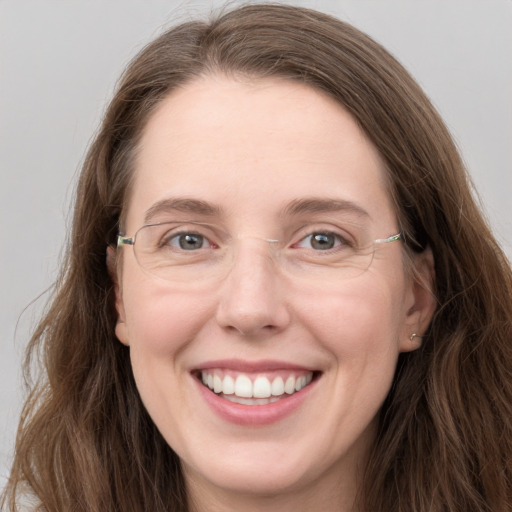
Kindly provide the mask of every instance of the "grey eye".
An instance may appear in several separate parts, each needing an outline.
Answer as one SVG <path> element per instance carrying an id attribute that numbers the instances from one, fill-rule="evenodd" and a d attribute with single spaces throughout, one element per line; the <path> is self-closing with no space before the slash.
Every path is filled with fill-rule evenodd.
<path id="1" fill-rule="evenodd" d="M 330 232 L 316 232 L 307 236 L 301 240 L 297 246 L 298 247 L 313 249 L 319 251 L 324 251 L 332 249 L 341 245 L 343 242 L 340 236 L 334 233 Z"/>
<path id="2" fill-rule="evenodd" d="M 183 250 L 190 251 L 200 249 L 208 246 L 208 241 L 203 235 L 191 233 L 186 234 L 180 234 L 176 235 L 170 239 L 169 244 L 174 247 L 178 247 Z"/>
<path id="3" fill-rule="evenodd" d="M 310 243 L 312 248 L 319 250 L 327 250 L 331 249 L 336 246 L 337 238 L 334 234 L 322 233 L 318 233 L 310 235 Z"/>

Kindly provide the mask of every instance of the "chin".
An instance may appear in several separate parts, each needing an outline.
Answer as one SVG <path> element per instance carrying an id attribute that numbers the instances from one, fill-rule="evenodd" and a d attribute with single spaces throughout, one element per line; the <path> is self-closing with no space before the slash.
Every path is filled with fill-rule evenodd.
<path id="1" fill-rule="evenodd" d="M 197 481 L 227 493 L 260 496 L 268 496 L 283 495 L 291 493 L 296 489 L 302 489 L 314 478 L 312 473 L 305 474 L 303 467 L 298 467 L 276 461 L 270 461 L 254 463 L 249 460 L 236 462 L 223 459 L 219 464 L 211 464 L 206 472 L 197 470 L 184 466 L 185 477 L 191 482 Z"/>

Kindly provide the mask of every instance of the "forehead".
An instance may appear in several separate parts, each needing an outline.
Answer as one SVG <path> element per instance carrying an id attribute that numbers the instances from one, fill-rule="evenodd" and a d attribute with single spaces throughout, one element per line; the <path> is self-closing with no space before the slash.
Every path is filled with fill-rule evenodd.
<path id="1" fill-rule="evenodd" d="M 352 202 L 369 211 L 370 218 L 393 221 L 394 217 L 386 182 L 385 168 L 378 153 L 349 113 L 331 98 L 302 83 L 277 79 L 244 80 L 215 75 L 200 78 L 172 92 L 159 106 L 149 120 L 144 130 L 136 160 L 132 194 L 128 207 L 127 224 L 137 227 L 154 204 L 169 197 L 192 197 L 213 204 L 229 214 L 246 216 L 268 214 L 304 197 L 318 197 Z"/>

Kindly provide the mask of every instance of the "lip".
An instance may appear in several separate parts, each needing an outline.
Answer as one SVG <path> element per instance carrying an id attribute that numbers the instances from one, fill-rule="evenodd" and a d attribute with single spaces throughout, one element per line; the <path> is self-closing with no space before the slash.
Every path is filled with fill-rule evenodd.
<path id="1" fill-rule="evenodd" d="M 195 383 L 202 398 L 207 404 L 217 417 L 232 424 L 249 427 L 260 427 L 277 423 L 294 413 L 307 399 L 316 387 L 321 372 L 304 366 L 277 361 L 261 361 L 253 362 L 230 359 L 226 360 L 208 361 L 191 371 L 191 376 Z M 293 394 L 285 397 L 273 403 L 262 405 L 246 405 L 234 403 L 222 398 L 201 383 L 196 374 L 202 370 L 218 368 L 234 371 L 252 373 L 260 372 L 262 373 L 282 370 L 299 371 L 314 371 L 315 377 L 308 386 Z"/>
<path id="2" fill-rule="evenodd" d="M 258 372 L 262 373 L 267 372 L 282 370 L 311 371 L 317 371 L 318 369 L 282 361 L 272 360 L 249 361 L 234 359 L 224 359 L 220 360 L 209 361 L 202 363 L 192 370 L 191 372 L 219 368 L 241 372 L 253 373 Z"/>

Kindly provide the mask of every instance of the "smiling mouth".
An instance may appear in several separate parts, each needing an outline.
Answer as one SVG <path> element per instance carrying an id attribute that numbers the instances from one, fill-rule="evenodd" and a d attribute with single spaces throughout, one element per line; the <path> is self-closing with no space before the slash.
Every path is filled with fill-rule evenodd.
<path id="1" fill-rule="evenodd" d="M 306 371 L 289 372 L 291 371 L 273 372 L 269 375 L 258 373 L 254 374 L 237 372 L 229 372 L 219 369 L 199 370 L 195 375 L 202 383 L 206 387 L 218 396 L 231 402 L 246 405 L 267 405 L 287 398 L 299 392 L 306 387 L 318 376 L 318 372 Z"/>

